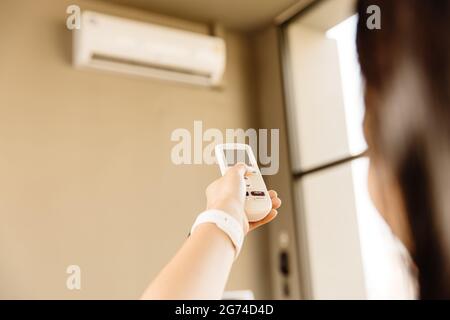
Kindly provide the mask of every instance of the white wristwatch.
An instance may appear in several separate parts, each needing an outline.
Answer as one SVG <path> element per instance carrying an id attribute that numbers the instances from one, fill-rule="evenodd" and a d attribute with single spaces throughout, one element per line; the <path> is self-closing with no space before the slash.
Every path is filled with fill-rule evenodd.
<path id="1" fill-rule="evenodd" d="M 210 209 L 205 211 L 198 215 L 191 229 L 191 234 L 193 234 L 197 226 L 204 223 L 214 223 L 220 229 L 226 233 L 231 240 L 236 250 L 235 255 L 235 260 L 239 254 L 243 244 L 244 238 L 244 234 L 243 227 L 234 217 L 223 211 L 214 209 Z"/>

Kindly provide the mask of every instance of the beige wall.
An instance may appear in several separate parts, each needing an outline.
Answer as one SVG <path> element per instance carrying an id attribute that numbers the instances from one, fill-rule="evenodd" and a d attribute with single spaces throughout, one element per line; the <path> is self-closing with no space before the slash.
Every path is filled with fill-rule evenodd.
<path id="1" fill-rule="evenodd" d="M 65 27 L 65 8 L 74 2 L 84 8 L 205 32 L 206 26 L 176 20 L 94 1 L 29 0 L 1 0 L 0 8 L 0 151 L 0 298 L 137 298 L 147 284 L 174 253 L 185 238 L 196 214 L 204 208 L 204 187 L 219 175 L 218 167 L 205 165 L 175 166 L 170 160 L 170 133 L 177 128 L 192 129 L 194 120 L 203 120 L 205 127 L 231 128 L 255 126 L 254 90 L 252 86 L 251 51 L 246 36 L 227 32 L 228 59 L 225 89 L 214 90 L 98 72 L 74 70 L 70 64 L 70 33 Z M 253 289 L 259 299 L 270 297 L 266 230 L 261 229 L 250 236 L 230 278 L 229 289 Z M 77 263 L 82 269 L 82 291 L 70 291 L 65 288 L 66 266 Z"/>

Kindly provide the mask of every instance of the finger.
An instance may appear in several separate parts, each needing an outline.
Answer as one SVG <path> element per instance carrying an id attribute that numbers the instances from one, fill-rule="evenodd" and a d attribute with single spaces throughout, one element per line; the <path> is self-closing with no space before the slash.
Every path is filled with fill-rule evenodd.
<path id="1" fill-rule="evenodd" d="M 243 163 L 237 163 L 237 164 L 231 167 L 229 167 L 226 173 L 226 175 L 230 176 L 237 175 L 241 177 L 243 177 L 247 170 L 246 165 Z"/>
<path id="2" fill-rule="evenodd" d="M 263 224 L 269 223 L 271 221 L 278 215 L 278 211 L 276 209 L 272 209 L 268 215 L 264 218 L 262 222 L 263 222 Z"/>
<path id="3" fill-rule="evenodd" d="M 277 197 L 277 192 L 273 190 L 271 190 L 269 191 L 269 195 L 272 199 L 273 198 Z"/>
<path id="4" fill-rule="evenodd" d="M 282 201 L 281 203 L 281 199 L 277 198 L 272 198 L 272 208 L 274 209 L 278 209 L 281 205 Z"/>
<path id="5" fill-rule="evenodd" d="M 250 224 L 250 230 L 252 230 L 263 225 L 268 223 L 274 219 L 277 216 L 278 212 L 277 210 L 273 209 L 272 209 L 268 215 L 263 219 L 259 221 L 254 222 Z"/>
<path id="6" fill-rule="evenodd" d="M 237 163 L 234 167 L 237 171 L 240 174 L 238 175 L 244 176 L 244 175 L 247 171 L 247 166 L 243 163 Z"/>
<path id="7" fill-rule="evenodd" d="M 278 214 L 278 211 L 274 209 L 272 209 L 268 215 L 263 219 L 262 220 L 250 223 L 250 230 L 252 230 L 260 226 L 268 223 L 274 219 Z"/>

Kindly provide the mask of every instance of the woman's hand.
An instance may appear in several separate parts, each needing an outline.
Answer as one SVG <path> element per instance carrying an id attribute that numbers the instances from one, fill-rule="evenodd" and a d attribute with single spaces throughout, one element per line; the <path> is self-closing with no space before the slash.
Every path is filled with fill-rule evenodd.
<path id="1" fill-rule="evenodd" d="M 263 219 L 259 221 L 249 223 L 244 210 L 246 189 L 244 177 L 247 171 L 245 164 L 239 163 L 227 170 L 226 174 L 209 185 L 206 190 L 207 204 L 207 209 L 216 209 L 224 211 L 231 215 L 235 218 L 242 224 L 245 234 L 252 230 L 273 220 L 278 214 L 277 210 L 281 205 L 281 201 L 278 197 L 276 192 L 272 190 L 268 192 L 272 201 L 272 208 L 269 214 Z"/>

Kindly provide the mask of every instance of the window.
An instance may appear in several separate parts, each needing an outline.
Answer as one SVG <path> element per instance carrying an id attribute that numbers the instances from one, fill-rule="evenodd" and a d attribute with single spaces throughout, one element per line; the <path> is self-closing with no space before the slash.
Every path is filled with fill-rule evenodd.
<path id="1" fill-rule="evenodd" d="M 321 0 L 283 26 L 284 46 L 284 63 L 289 133 L 295 192 L 297 196 L 297 212 L 301 217 L 298 232 L 305 232 L 308 251 L 300 254 L 301 258 L 308 259 L 312 298 L 323 299 L 367 298 L 372 299 L 411 298 L 411 290 L 398 253 L 399 244 L 370 201 L 367 185 L 368 159 L 363 155 L 367 147 L 362 131 L 363 101 L 359 66 L 357 60 L 355 40 L 357 18 L 354 14 L 354 0 Z"/>

